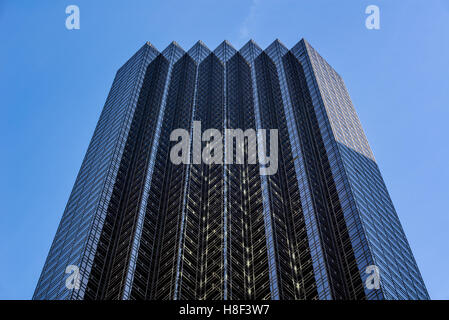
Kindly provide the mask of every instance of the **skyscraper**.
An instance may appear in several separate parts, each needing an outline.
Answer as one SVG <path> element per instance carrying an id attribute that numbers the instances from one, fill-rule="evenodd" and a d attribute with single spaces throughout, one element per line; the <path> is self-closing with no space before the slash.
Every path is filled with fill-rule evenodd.
<path id="1" fill-rule="evenodd" d="M 238 51 L 226 40 L 213 51 L 200 41 L 186 52 L 174 41 L 161 53 L 148 42 L 118 70 L 61 221 L 34 294 L 34 299 L 429 299 L 428 294 L 381 175 L 343 81 L 339 74 L 303 39 L 289 50 L 277 39 L 264 51 L 252 40 Z M 200 121 L 203 129 L 278 129 L 278 171 L 271 175 L 260 175 L 261 164 L 207 164 L 203 163 L 175 164 L 170 160 L 171 132 L 176 129 L 185 129 L 192 134 L 194 121 Z M 79 288 L 67 286 L 69 265 L 79 271 Z M 378 270 L 379 286 L 368 286 L 372 270 Z M 237 142 L 232 141 L 232 153 L 237 152 Z"/>

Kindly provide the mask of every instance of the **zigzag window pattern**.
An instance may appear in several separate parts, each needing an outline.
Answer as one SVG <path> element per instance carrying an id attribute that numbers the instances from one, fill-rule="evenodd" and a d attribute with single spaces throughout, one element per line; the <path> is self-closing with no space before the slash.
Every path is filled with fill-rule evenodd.
<path id="1" fill-rule="evenodd" d="M 212 52 L 201 40 L 186 52 L 174 41 L 162 53 L 148 42 L 118 71 L 69 199 L 33 297 L 37 299 L 253 299 L 429 299 L 428 294 L 374 157 L 342 79 L 322 57 L 303 39 L 289 51 L 278 39 L 263 51 L 252 39 L 238 51 L 226 40 Z M 260 174 L 260 164 L 248 164 L 248 140 L 244 142 L 244 164 L 216 164 L 192 163 L 176 165 L 170 161 L 171 131 L 181 128 L 192 133 L 194 121 L 201 121 L 202 130 L 217 128 L 227 141 L 226 129 L 277 129 L 279 138 L 278 171 L 269 177 Z M 65 287 L 65 269 L 69 265 L 80 266 L 82 288 L 72 291 Z M 367 289 L 365 269 L 370 265 L 377 265 L 381 272 L 381 288 L 376 290 Z M 237 143 L 232 141 L 232 157 L 236 156 Z M 201 151 L 208 143 L 201 142 Z"/>

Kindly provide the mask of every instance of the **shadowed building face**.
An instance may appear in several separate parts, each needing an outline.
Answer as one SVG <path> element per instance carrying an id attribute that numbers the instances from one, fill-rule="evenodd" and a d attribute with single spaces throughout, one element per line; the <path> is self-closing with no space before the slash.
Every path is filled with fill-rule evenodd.
<path id="1" fill-rule="evenodd" d="M 187 52 L 173 42 L 161 54 L 148 42 L 118 71 L 74 186 L 34 294 L 34 299 L 429 299 L 428 294 L 374 158 L 342 79 L 318 53 L 303 39 L 290 50 L 277 40 L 264 50 L 251 41 L 238 51 L 226 40 L 212 52 L 200 41 Z M 205 129 L 213 128 L 223 133 L 223 158 L 235 161 L 209 164 L 194 161 L 195 151 L 207 147 L 207 141 L 190 141 L 191 160 L 176 164 L 170 161 L 170 151 L 175 143 L 169 139 L 173 130 L 182 129 L 192 138 L 196 120 Z M 241 144 L 227 141 L 226 129 L 255 130 L 266 129 L 268 142 L 271 129 L 276 129 L 278 136 L 277 172 L 270 175 L 261 174 L 261 161 L 248 161 L 249 141 L 244 139 L 243 162 L 234 160 L 242 155 Z M 67 286 L 66 266 L 79 271 L 79 286 Z M 375 288 L 367 284 L 371 265 L 379 271 L 379 286 Z"/>

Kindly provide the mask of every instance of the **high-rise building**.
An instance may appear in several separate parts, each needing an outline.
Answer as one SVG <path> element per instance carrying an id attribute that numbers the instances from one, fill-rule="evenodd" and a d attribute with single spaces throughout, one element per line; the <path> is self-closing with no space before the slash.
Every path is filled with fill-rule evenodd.
<path id="1" fill-rule="evenodd" d="M 264 51 L 252 40 L 238 51 L 226 40 L 212 52 L 200 40 L 187 53 L 174 41 L 161 53 L 148 42 L 118 70 L 74 186 L 34 294 L 34 299 L 429 299 L 428 294 L 393 205 L 342 78 L 306 41 L 302 40 L 290 50 L 277 40 Z M 175 143 L 169 139 L 173 130 L 182 128 L 193 134 L 193 121 L 200 121 L 203 129 L 278 129 L 278 171 L 270 175 L 260 174 L 261 164 L 247 161 L 241 164 L 172 163 L 169 152 Z M 231 141 L 232 153 L 237 152 L 237 142 Z M 70 276 L 79 286 L 67 285 Z M 191 159 L 198 150 L 193 145 Z M 234 139 L 225 134 L 224 139 Z"/>

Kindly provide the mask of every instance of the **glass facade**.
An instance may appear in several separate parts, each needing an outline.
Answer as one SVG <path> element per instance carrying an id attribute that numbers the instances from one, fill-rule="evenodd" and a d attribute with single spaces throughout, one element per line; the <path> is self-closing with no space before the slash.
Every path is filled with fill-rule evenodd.
<path id="1" fill-rule="evenodd" d="M 186 52 L 175 41 L 160 53 L 148 42 L 118 71 L 59 226 L 34 294 L 34 299 L 374 299 L 429 299 L 428 294 L 373 155 L 342 79 L 324 59 L 303 39 L 290 50 L 277 40 L 264 50 L 251 40 L 238 51 L 226 40 L 213 51 L 200 41 Z M 175 164 L 170 161 L 170 134 L 174 129 L 183 128 L 194 136 L 194 121 L 201 121 L 202 130 L 213 128 L 225 133 L 225 129 L 278 129 L 279 144 L 278 171 L 272 175 L 262 175 L 260 164 L 207 164 L 203 163 Z M 79 289 L 67 289 L 65 269 L 69 265 L 79 266 L 81 283 Z M 366 268 L 373 265 L 379 267 L 380 285 L 378 289 L 368 289 Z M 241 147 L 232 136 L 224 134 L 223 155 L 231 150 L 233 158 Z M 198 143 L 190 139 L 191 161 L 210 145 L 204 141 Z M 248 143 L 246 139 L 244 153 L 248 158 Z"/>

